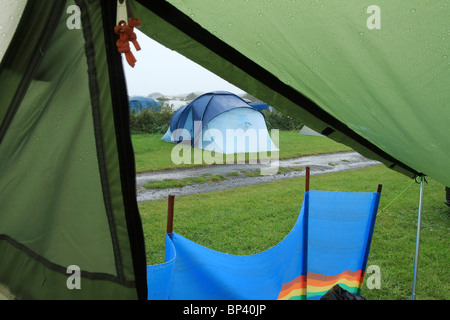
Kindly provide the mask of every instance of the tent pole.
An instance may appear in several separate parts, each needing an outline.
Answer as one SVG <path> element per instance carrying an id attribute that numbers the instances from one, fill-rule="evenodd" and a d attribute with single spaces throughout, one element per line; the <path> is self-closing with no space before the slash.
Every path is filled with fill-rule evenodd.
<path id="1" fill-rule="evenodd" d="M 421 177 L 420 190 L 419 204 L 418 213 L 417 229 L 416 238 L 415 253 L 414 266 L 413 283 L 412 292 L 412 300 L 415 300 L 416 291 L 415 293 L 416 286 L 417 272 L 418 265 L 419 247 L 420 238 L 421 224 L 422 206 L 423 202 L 424 182 L 424 176 Z"/>
<path id="2" fill-rule="evenodd" d="M 169 195 L 168 198 L 168 208 L 167 227 L 167 233 L 169 234 L 173 233 L 173 227 L 174 209 L 174 195 Z"/>

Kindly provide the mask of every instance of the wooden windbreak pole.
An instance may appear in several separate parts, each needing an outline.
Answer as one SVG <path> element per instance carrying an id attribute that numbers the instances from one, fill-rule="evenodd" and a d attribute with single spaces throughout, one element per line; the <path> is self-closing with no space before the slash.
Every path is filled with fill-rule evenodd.
<path id="1" fill-rule="evenodd" d="M 173 227 L 174 209 L 174 195 L 169 195 L 168 198 L 168 208 L 167 227 L 167 233 L 169 234 L 173 233 Z"/>
<path id="2" fill-rule="evenodd" d="M 382 189 L 382 184 L 379 184 L 378 186 L 377 193 L 381 193 Z"/>
<path id="3" fill-rule="evenodd" d="M 306 168 L 305 185 L 305 191 L 309 191 L 310 185 L 310 168 L 308 165 Z"/>

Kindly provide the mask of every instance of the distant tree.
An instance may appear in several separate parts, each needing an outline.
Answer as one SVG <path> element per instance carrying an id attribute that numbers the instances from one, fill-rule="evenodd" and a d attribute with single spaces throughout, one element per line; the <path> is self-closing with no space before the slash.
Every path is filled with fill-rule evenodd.
<path id="1" fill-rule="evenodd" d="M 198 94 L 194 92 L 193 92 L 189 94 L 185 97 L 185 99 L 186 101 L 193 100 L 197 98 L 198 96 L 199 98 L 199 94 Z"/>
<path id="2" fill-rule="evenodd" d="M 168 102 L 163 102 L 160 109 L 160 112 L 166 112 L 173 113 L 174 111 L 174 105 L 172 104 L 166 103 Z"/>
<path id="3" fill-rule="evenodd" d="M 262 112 L 265 116 L 266 125 L 268 129 L 293 130 L 300 130 L 303 125 L 300 121 L 284 114 L 274 109 L 271 113 L 267 110 L 263 110 Z"/>
<path id="4" fill-rule="evenodd" d="M 135 109 L 130 110 L 130 127 L 131 133 L 135 134 L 148 133 L 156 133 L 163 134 L 167 129 L 170 123 L 171 118 L 173 114 L 173 106 L 164 103 L 161 107 L 161 111 L 150 110 L 146 108 L 138 113 Z"/>
<path id="5" fill-rule="evenodd" d="M 148 97 L 150 97 L 154 99 L 159 99 L 157 98 L 163 97 L 163 94 L 162 94 L 158 92 L 155 92 L 148 95 Z"/>

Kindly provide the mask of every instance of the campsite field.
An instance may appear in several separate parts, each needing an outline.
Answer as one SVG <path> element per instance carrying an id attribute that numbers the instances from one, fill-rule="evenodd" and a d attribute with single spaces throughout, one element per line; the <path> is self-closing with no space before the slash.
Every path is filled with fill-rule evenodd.
<path id="1" fill-rule="evenodd" d="M 203 165 L 205 164 L 194 164 L 194 151 L 191 152 L 191 164 L 185 164 L 175 165 L 171 158 L 171 152 L 175 145 L 171 143 L 161 140 L 162 134 L 137 134 L 132 136 L 133 145 L 135 153 L 136 171 L 138 173 L 149 171 L 188 167 Z M 336 142 L 330 139 L 326 139 L 318 137 L 299 135 L 297 131 L 279 131 L 279 142 L 278 146 L 280 150 L 279 155 L 279 159 L 285 159 L 309 155 L 324 153 L 328 153 L 344 151 L 351 151 L 351 148 Z"/>
<path id="2" fill-rule="evenodd" d="M 301 206 L 304 190 L 304 177 L 227 190 L 177 197 L 175 203 L 174 231 L 200 244 L 216 250 L 233 254 L 253 254 L 272 247 L 284 238 L 293 226 Z M 370 192 L 375 191 L 379 183 L 384 184 L 368 264 L 379 266 L 381 273 L 381 288 L 369 290 L 365 282 L 362 295 L 370 300 L 410 300 L 411 296 L 418 202 L 419 198 L 419 185 L 412 180 L 381 165 L 372 167 L 311 177 L 311 189 L 337 191 L 353 191 Z M 425 190 L 420 248 L 419 268 L 416 291 L 416 299 L 431 300 L 450 300 L 448 266 L 450 262 L 448 248 L 449 238 L 450 208 L 444 204 L 445 196 L 444 186 L 428 178 Z M 143 202 L 140 207 L 146 242 L 148 264 L 162 263 L 164 258 L 164 242 L 167 214 L 167 200 Z"/>

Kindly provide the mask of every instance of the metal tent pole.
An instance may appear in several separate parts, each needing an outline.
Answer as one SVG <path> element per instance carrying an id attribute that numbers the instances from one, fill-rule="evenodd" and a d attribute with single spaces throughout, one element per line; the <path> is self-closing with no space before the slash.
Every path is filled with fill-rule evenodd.
<path id="1" fill-rule="evenodd" d="M 424 185 L 425 177 L 423 176 L 421 177 L 420 190 L 419 204 L 418 213 L 417 225 L 416 242 L 415 250 L 414 269 L 413 279 L 412 296 L 412 300 L 415 300 L 415 295 L 416 295 L 415 291 L 416 287 L 417 271 L 418 266 L 419 246 L 420 239 L 421 223 L 422 207 L 423 201 Z"/>

